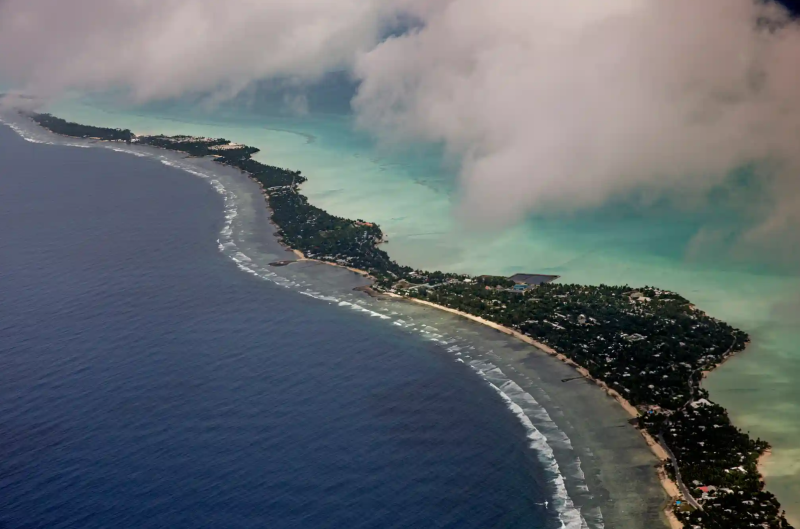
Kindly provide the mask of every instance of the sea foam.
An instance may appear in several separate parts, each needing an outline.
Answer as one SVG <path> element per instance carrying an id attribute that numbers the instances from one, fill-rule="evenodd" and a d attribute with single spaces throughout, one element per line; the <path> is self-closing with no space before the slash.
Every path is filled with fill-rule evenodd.
<path id="1" fill-rule="evenodd" d="M 525 392 L 514 382 L 507 378 L 499 368 L 488 362 L 477 360 L 469 363 L 500 396 L 526 429 L 529 445 L 535 452 L 544 468 L 550 475 L 550 483 L 554 490 L 554 503 L 563 529 L 582 529 L 590 527 L 568 493 L 561 469 L 553 451 L 553 444 L 559 444 L 572 451 L 572 445 L 568 438 L 554 423 L 545 409 L 537 403 L 531 395 Z M 538 418 L 546 425 L 550 437 L 546 436 L 534 424 L 529 413 Z M 604 527 L 601 520 L 598 527 Z"/>

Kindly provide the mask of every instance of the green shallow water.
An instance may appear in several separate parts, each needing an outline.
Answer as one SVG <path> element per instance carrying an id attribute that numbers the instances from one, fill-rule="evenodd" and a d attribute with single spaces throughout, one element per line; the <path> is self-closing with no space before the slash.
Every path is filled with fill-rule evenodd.
<path id="1" fill-rule="evenodd" d="M 442 164 L 436 149 L 418 148 L 406 153 L 375 147 L 365 135 L 353 131 L 348 116 L 326 115 L 300 118 L 217 111 L 205 114 L 177 107 L 160 111 L 115 110 L 73 101 L 56 104 L 51 110 L 62 117 L 96 125 L 129 127 L 138 133 L 188 134 L 224 137 L 261 148 L 258 158 L 263 162 L 302 170 L 310 179 L 303 189 L 313 203 L 335 214 L 379 222 L 390 240 L 385 249 L 400 262 L 429 269 L 506 274 L 521 271 L 559 274 L 565 282 L 655 285 L 680 292 L 700 308 L 749 332 L 754 340 L 749 349 L 713 373 L 705 383 L 713 398 L 728 408 L 737 426 L 773 443 L 775 453 L 766 466 L 768 488 L 777 494 L 795 524 L 800 520 L 800 386 L 794 383 L 800 376 L 800 276 L 771 268 L 768 255 L 750 259 L 747 267 L 730 259 L 724 249 L 706 248 L 694 259 L 693 238 L 704 225 L 737 221 L 720 212 L 687 214 L 663 206 L 640 212 L 621 205 L 609 206 L 603 211 L 560 218 L 532 217 L 512 228 L 488 229 L 459 208 L 456 172 Z"/>

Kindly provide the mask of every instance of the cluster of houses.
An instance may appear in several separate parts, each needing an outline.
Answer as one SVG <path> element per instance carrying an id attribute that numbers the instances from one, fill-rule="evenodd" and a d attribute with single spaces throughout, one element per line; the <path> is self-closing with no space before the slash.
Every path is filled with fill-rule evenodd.
<path id="1" fill-rule="evenodd" d="M 223 151 L 230 150 L 242 149 L 246 147 L 245 145 L 236 143 L 227 143 L 229 144 L 217 145 L 209 146 L 209 150 Z"/>
<path id="2" fill-rule="evenodd" d="M 176 136 L 164 137 L 164 139 L 176 144 L 187 143 L 209 143 L 218 142 L 219 140 L 211 138 L 203 137 L 197 137 L 185 135 L 178 135 Z M 139 141 L 139 138 L 133 138 L 131 141 L 135 143 Z"/>
<path id="3" fill-rule="evenodd" d="M 561 277 L 556 275 L 534 274 L 524 274 L 520 273 L 507 278 L 515 283 L 509 288 L 501 286 L 492 287 L 487 285 L 485 290 L 505 290 L 510 292 L 521 293 L 525 292 L 539 285 L 551 282 Z M 390 292 L 395 292 L 399 290 L 407 290 L 423 288 L 434 288 L 439 285 L 423 284 L 413 284 L 405 280 L 401 280 L 390 289 Z M 479 276 L 474 279 L 465 275 L 460 277 L 447 279 L 443 284 L 450 284 L 461 283 L 470 284 L 482 279 L 495 278 L 496 276 L 485 275 Z M 362 221 L 354 221 L 357 226 L 372 226 L 373 224 Z M 413 277 L 418 277 L 417 273 L 413 272 L 408 276 Z"/>

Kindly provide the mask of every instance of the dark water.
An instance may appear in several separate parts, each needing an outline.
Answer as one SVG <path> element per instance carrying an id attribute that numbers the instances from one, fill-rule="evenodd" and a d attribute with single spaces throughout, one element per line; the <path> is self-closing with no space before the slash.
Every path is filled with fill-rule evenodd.
<path id="1" fill-rule="evenodd" d="M 540 471 L 522 428 L 498 396 L 464 366 L 413 336 L 244 274 L 217 250 L 216 238 L 223 221 L 221 199 L 209 185 L 185 173 L 154 162 L 103 150 L 34 145 L 0 126 L 0 528 L 147 528 L 558 527 L 559 523 L 539 503 L 545 501 Z"/>

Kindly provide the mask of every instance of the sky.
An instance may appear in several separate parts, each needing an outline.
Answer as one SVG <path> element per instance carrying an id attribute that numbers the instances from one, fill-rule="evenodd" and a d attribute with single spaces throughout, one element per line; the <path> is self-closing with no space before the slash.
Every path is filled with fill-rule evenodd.
<path id="1" fill-rule="evenodd" d="M 800 14 L 800 0 L 780 0 L 779 4 L 780 3 L 790 10 L 793 14 L 797 15 Z"/>
<path id="2" fill-rule="evenodd" d="M 358 124 L 384 142 L 427 141 L 439 143 L 459 166 L 463 217 L 498 226 L 512 224 L 531 212 L 588 210 L 621 198 L 633 198 L 644 206 L 656 200 L 669 200 L 685 208 L 704 208 L 738 168 L 752 167 L 764 199 L 740 205 L 751 226 L 740 242 L 754 249 L 796 233 L 800 218 L 800 28 L 779 5 L 743 0 L 606 0 L 597 3 L 584 0 L 275 0 L 71 0 L 0 0 L 0 48 L 14 52 L 0 54 L 0 80 L 27 92 L 50 98 L 72 91 L 124 90 L 134 102 L 156 101 L 193 94 L 211 94 L 210 101 L 230 99 L 263 80 L 279 80 L 297 89 L 285 102 L 297 113 L 311 112 L 303 92 L 330 72 L 347 71 L 359 88 L 351 103 Z"/>

